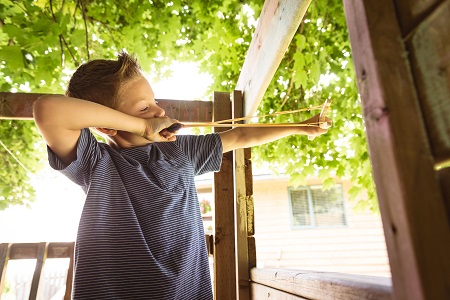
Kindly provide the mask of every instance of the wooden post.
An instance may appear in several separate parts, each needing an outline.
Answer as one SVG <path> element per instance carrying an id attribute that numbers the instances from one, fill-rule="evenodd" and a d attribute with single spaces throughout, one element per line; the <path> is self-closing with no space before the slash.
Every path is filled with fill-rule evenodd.
<path id="1" fill-rule="evenodd" d="M 74 253 L 75 243 L 71 243 L 69 247 L 69 264 L 67 273 L 66 284 L 64 299 L 64 300 L 68 300 L 72 299 L 71 294 L 72 296 L 73 279 L 74 271 Z"/>
<path id="2" fill-rule="evenodd" d="M 236 250 L 237 272 L 238 300 L 245 300 L 250 298 L 249 281 L 249 268 L 248 245 L 247 236 L 248 238 L 247 201 L 246 166 L 245 159 L 245 149 L 238 149 L 234 151 L 235 160 L 234 169 L 235 206 L 236 230 Z M 234 91 L 233 96 L 233 118 L 238 118 L 243 117 L 243 99 L 241 91 Z"/>
<path id="3" fill-rule="evenodd" d="M 215 226 L 214 241 L 214 297 L 218 300 L 231 300 L 236 299 L 236 272 L 235 249 L 234 210 L 234 191 L 233 168 L 234 160 L 232 151 L 224 153 L 220 172 L 214 173 L 214 222 Z M 214 121 L 229 119 L 231 118 L 231 110 L 230 93 L 214 92 L 213 117 Z M 219 132 L 228 128 L 215 128 L 214 131 Z"/>
<path id="4" fill-rule="evenodd" d="M 47 251 L 47 243 L 45 242 L 41 242 L 38 247 L 36 255 L 36 265 L 34 273 L 32 280 L 29 297 L 30 300 L 35 300 L 37 297 L 38 289 L 41 276 L 43 268 L 45 263 Z"/>
<path id="5" fill-rule="evenodd" d="M 8 265 L 9 255 L 9 244 L 7 243 L 4 243 L 0 244 L 0 297 L 2 292 L 6 277 L 7 263 Z"/>
<path id="6" fill-rule="evenodd" d="M 370 1 L 366 0 L 344 0 L 345 11 L 358 81 L 358 88 L 361 96 L 370 154 L 380 207 L 393 280 L 394 293 L 395 299 L 450 299 L 450 230 L 443 198 L 436 174 L 433 169 L 433 159 L 429 145 L 417 94 L 397 17 L 398 12 L 391 0 Z"/>

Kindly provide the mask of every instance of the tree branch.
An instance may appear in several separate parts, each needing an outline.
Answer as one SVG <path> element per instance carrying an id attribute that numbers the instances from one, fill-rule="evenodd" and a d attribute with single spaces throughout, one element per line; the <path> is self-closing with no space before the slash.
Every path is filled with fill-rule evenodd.
<path id="1" fill-rule="evenodd" d="M 81 2 L 81 7 L 83 19 L 85 27 L 85 36 L 86 42 L 87 56 L 88 60 L 90 59 L 89 46 L 89 41 L 88 30 L 86 18 L 85 9 L 86 9 L 85 6 L 84 0 L 80 0 L 78 1 L 79 5 Z"/>
<path id="2" fill-rule="evenodd" d="M 61 38 L 64 44 L 68 50 L 72 58 L 76 65 L 77 67 L 79 64 L 71 50 L 65 39 L 63 35 L 60 35 Z"/>

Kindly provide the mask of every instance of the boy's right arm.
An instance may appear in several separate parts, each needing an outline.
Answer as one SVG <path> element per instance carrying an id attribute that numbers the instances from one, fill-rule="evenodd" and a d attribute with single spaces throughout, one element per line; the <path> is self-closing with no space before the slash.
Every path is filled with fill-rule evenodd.
<path id="1" fill-rule="evenodd" d="M 160 128 L 161 130 L 170 126 L 173 122 L 170 118 L 166 117 L 147 119 L 131 116 L 121 112 L 93 102 L 62 96 L 42 96 L 34 103 L 34 119 L 39 129 L 47 144 L 58 157 L 67 165 L 76 159 L 76 149 L 81 129 L 93 127 L 113 129 L 134 133 L 152 140 L 152 135 L 148 135 L 148 128 Z"/>

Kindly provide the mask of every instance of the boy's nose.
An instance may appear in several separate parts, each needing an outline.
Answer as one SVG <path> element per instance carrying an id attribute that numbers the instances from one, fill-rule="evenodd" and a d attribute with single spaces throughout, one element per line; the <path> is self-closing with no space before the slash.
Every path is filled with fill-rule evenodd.
<path id="1" fill-rule="evenodd" d="M 160 117 L 165 116 L 165 110 L 160 107 L 158 107 L 158 108 L 154 114 L 154 117 Z"/>

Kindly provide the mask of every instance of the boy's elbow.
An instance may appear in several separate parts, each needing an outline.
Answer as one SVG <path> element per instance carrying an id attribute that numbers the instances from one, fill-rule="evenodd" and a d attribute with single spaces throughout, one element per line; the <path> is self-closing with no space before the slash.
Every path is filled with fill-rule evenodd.
<path id="1" fill-rule="evenodd" d="M 34 102 L 33 107 L 33 115 L 35 122 L 41 124 L 52 119 L 48 117 L 48 116 L 52 114 L 53 102 L 51 98 L 51 96 L 46 95 L 42 96 L 41 96 Z"/>

